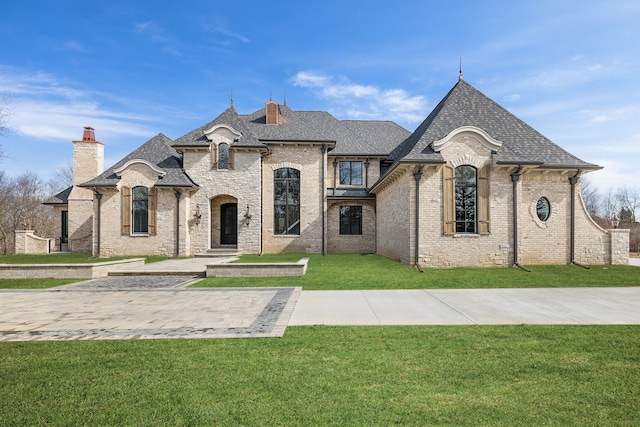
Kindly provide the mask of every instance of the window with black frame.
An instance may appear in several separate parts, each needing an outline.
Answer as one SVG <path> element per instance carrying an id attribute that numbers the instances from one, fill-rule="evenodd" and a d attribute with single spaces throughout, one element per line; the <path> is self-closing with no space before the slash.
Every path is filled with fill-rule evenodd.
<path id="1" fill-rule="evenodd" d="M 456 233 L 477 233 L 477 172 L 476 168 L 466 165 L 455 168 L 455 201 L 456 223 Z"/>
<path id="2" fill-rule="evenodd" d="M 340 206 L 340 235 L 362 235 L 362 206 Z"/>
<path id="3" fill-rule="evenodd" d="M 274 171 L 274 234 L 279 235 L 300 235 L 300 171 L 293 168 L 281 168 Z"/>
<path id="4" fill-rule="evenodd" d="M 149 230 L 148 225 L 149 214 L 148 212 L 149 206 L 148 187 L 139 186 L 132 189 L 132 202 L 133 230 L 133 234 L 147 234 Z"/>
<path id="5" fill-rule="evenodd" d="M 340 175 L 340 185 L 362 185 L 362 161 L 339 161 Z"/>

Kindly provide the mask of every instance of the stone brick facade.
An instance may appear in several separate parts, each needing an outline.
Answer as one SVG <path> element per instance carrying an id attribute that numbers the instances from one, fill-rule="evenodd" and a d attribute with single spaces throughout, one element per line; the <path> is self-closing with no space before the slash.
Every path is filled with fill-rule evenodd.
<path id="1" fill-rule="evenodd" d="M 249 115 L 239 115 L 232 105 L 213 121 L 173 141 L 160 133 L 104 173 L 104 148 L 86 128 L 82 141 L 74 141 L 74 184 L 67 201 L 54 204 L 57 213 L 69 210 L 69 248 L 74 251 L 90 251 L 99 256 L 140 255 L 190 256 L 225 247 L 244 253 L 373 253 L 423 267 L 498 266 L 545 264 L 623 264 L 628 262 L 628 231 L 601 229 L 591 220 L 580 197 L 579 175 L 600 168 L 568 154 L 461 80 L 413 135 L 390 122 L 343 123 L 324 112 L 296 112 L 271 100 L 266 108 Z M 286 167 L 299 172 L 299 231 L 281 235 L 276 226 L 274 172 Z M 130 191 L 141 186 L 149 189 L 149 232 L 133 232 Z M 341 231 L 341 206 L 362 208 L 361 227 Z M 455 182 L 455 170 L 474 170 L 473 197 Z M 340 184 L 340 162 L 356 162 L 349 164 L 353 179 Z M 542 219 L 538 202 L 550 208 Z M 465 223 L 455 216 L 461 213 L 470 217 Z"/>

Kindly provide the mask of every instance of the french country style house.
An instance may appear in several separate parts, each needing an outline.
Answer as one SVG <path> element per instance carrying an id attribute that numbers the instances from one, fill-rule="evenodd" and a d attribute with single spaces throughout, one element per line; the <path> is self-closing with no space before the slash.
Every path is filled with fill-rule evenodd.
<path id="1" fill-rule="evenodd" d="M 571 155 L 460 78 L 425 120 L 413 133 L 390 121 L 339 120 L 324 111 L 298 111 L 272 101 L 251 114 L 238 114 L 233 105 L 208 123 L 174 140 L 160 133 L 109 168 L 104 170 L 104 145 L 96 140 L 94 130 L 86 126 L 82 140 L 74 141 L 74 185 L 47 201 L 61 217 L 57 243 L 73 252 L 92 252 L 95 256 L 132 255 L 191 256 L 218 249 L 257 254 L 287 252 L 310 253 L 374 253 L 420 267 L 503 266 L 534 264 L 628 264 L 628 233 L 624 230 L 603 230 L 590 219 L 580 196 L 580 176 L 601 168 Z"/>

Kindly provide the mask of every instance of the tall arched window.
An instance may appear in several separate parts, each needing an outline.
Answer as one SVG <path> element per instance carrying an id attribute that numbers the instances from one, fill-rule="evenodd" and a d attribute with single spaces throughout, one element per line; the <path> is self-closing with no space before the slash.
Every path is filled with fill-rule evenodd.
<path id="1" fill-rule="evenodd" d="M 274 171 L 274 234 L 279 235 L 300 235 L 300 171 L 293 168 L 281 168 Z"/>
<path id="2" fill-rule="evenodd" d="M 477 233 L 477 171 L 473 166 L 464 165 L 455 168 L 455 213 L 456 233 Z"/>
<path id="3" fill-rule="evenodd" d="M 228 169 L 229 167 L 229 145 L 225 143 L 220 143 L 218 146 L 218 169 Z"/>
<path id="4" fill-rule="evenodd" d="M 147 234 L 149 231 L 149 195 L 147 187 L 139 186 L 132 189 L 132 206 L 133 228 L 133 234 Z"/>

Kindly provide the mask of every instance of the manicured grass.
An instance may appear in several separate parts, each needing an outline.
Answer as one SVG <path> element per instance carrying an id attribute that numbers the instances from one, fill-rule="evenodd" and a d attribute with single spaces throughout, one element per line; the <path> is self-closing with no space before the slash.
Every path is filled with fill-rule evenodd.
<path id="1" fill-rule="evenodd" d="M 460 326 L 450 327 L 290 327 L 282 339 L 99 341 L 1 343 L 0 386 L 0 425 L 192 425 L 196 426 L 277 425 L 493 425 L 640 425 L 640 326 Z"/>
<path id="2" fill-rule="evenodd" d="M 300 277 L 254 278 L 211 278 L 203 280 L 194 285 L 198 287 L 244 287 L 277 286 L 301 286 L 306 290 L 334 290 L 439 288 L 443 289 L 466 288 L 520 288 L 543 287 L 591 287 L 640 286 L 640 268 L 631 266 L 593 266 L 588 270 L 572 265 L 546 266 L 528 266 L 533 272 L 528 273 L 517 268 L 496 267 L 490 268 L 425 269 L 423 274 L 414 267 L 402 264 L 377 255 L 334 255 L 279 254 L 262 256 L 250 255 L 243 255 L 239 262 L 294 262 L 305 256 L 310 257 L 307 274 Z"/>
<path id="3" fill-rule="evenodd" d="M 0 282 L 0 289 L 45 289 L 64 285 L 81 281 L 85 279 L 2 279 Z"/>
<path id="4" fill-rule="evenodd" d="M 0 264 L 82 264 L 115 261 L 134 258 L 145 258 L 145 263 L 149 263 L 161 261 L 174 258 L 163 256 L 123 256 L 104 258 L 97 258 L 87 253 L 53 253 L 51 254 L 16 254 L 0 256 Z"/>

